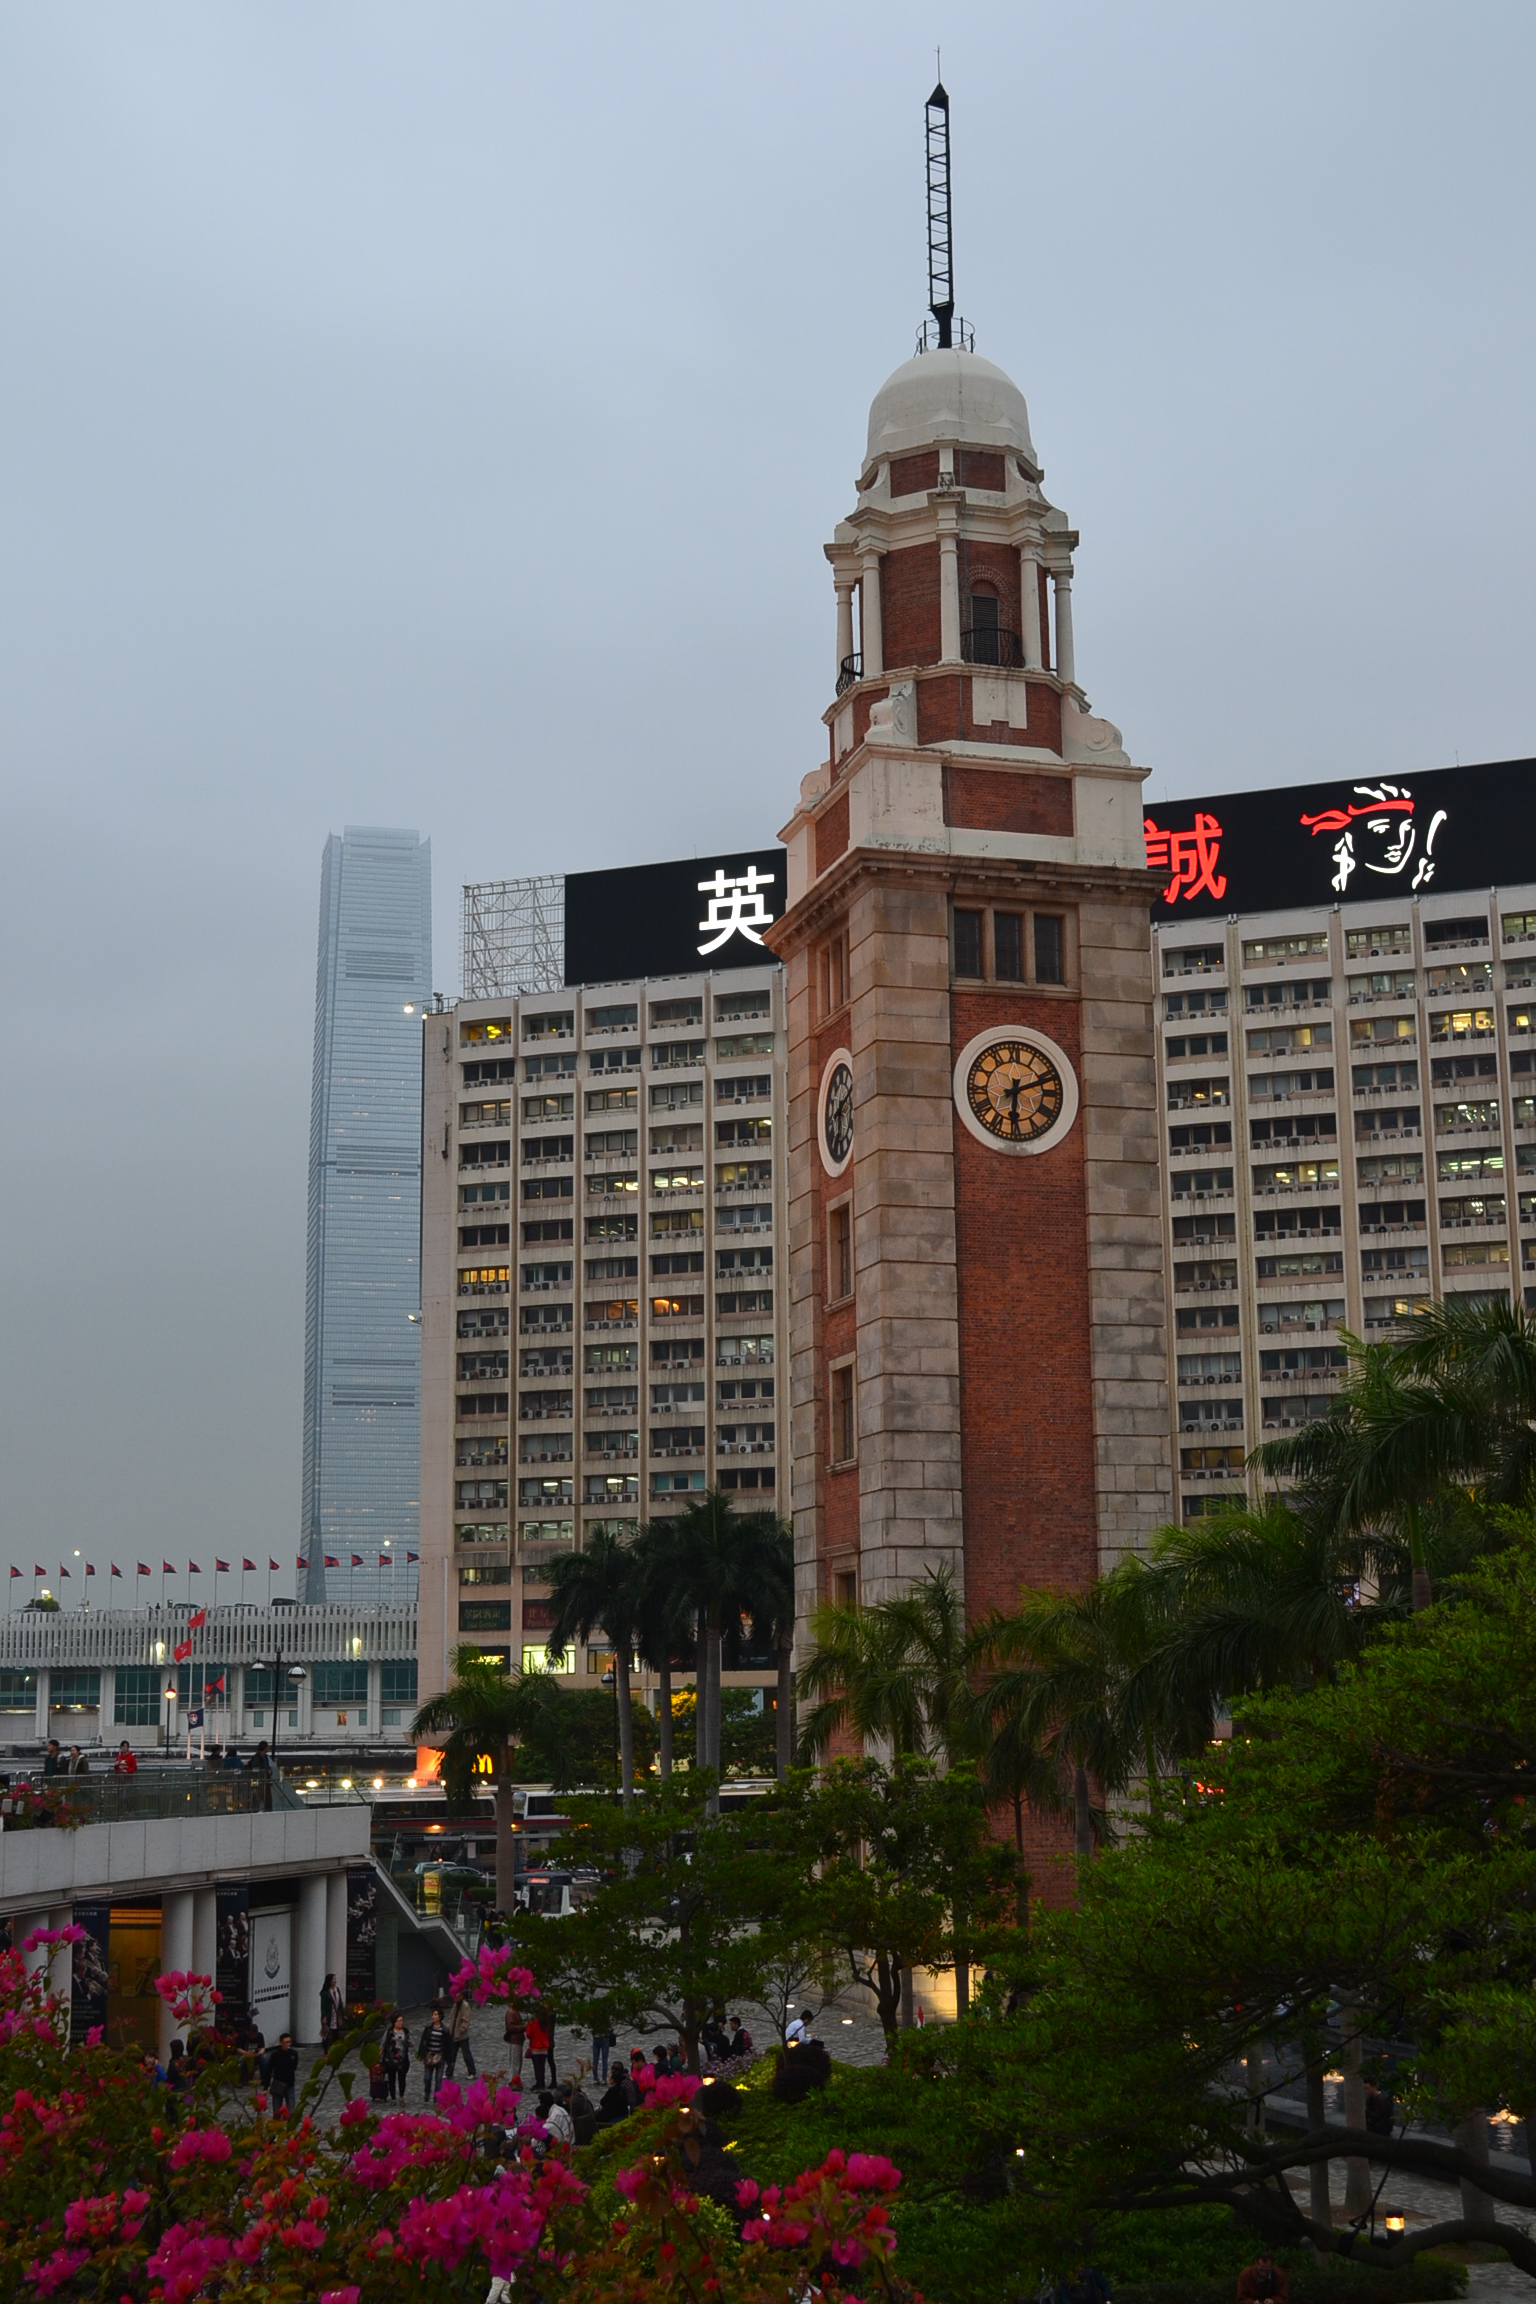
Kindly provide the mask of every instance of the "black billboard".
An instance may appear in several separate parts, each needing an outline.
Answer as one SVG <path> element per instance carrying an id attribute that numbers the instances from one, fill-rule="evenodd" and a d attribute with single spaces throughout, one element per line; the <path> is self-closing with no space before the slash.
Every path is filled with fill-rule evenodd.
<path id="1" fill-rule="evenodd" d="M 565 876 L 565 984 L 572 986 L 762 965 L 775 959 L 762 941 L 762 931 L 785 910 L 786 853 L 777 848 Z"/>
<path id="2" fill-rule="evenodd" d="M 1152 916 L 1159 921 L 1337 905 L 1508 886 L 1536 880 L 1536 760 L 1519 760 L 1384 778 L 1371 777 L 1170 803 L 1143 803 L 1148 865 L 1167 876 Z"/>

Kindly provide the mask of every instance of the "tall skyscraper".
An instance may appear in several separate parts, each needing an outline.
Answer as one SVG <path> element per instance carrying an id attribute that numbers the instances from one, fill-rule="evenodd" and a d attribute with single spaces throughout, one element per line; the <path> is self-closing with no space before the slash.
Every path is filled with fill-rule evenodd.
<path id="1" fill-rule="evenodd" d="M 349 827 L 326 842 L 322 866 L 309 1180 L 305 1391 L 300 1599 L 309 1602 L 414 1597 L 419 1516 L 419 1299 L 421 1012 L 431 1001 L 430 844 L 412 830 Z"/>

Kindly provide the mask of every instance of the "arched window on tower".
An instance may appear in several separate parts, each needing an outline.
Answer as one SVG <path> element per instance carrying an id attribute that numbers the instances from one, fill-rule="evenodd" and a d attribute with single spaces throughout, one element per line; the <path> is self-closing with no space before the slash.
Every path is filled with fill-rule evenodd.
<path id="1" fill-rule="evenodd" d="M 979 585 L 972 588 L 969 597 L 969 621 L 962 634 L 962 655 L 964 660 L 979 665 L 1016 666 L 1022 663 L 1022 652 L 1018 635 L 1002 623 L 1002 604 L 994 587 Z"/>

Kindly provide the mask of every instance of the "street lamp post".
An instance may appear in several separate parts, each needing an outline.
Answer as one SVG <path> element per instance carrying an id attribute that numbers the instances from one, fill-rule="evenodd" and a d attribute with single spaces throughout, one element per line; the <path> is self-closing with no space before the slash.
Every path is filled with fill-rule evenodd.
<path id="1" fill-rule="evenodd" d="M 282 1699 L 282 1684 L 284 1677 L 284 1659 L 280 1646 L 273 1661 L 262 1660 L 259 1667 L 272 1673 L 273 1695 L 273 1716 L 270 1761 L 271 1770 L 275 1775 L 279 1745 L 279 1715 Z M 292 1684 L 294 1696 L 308 1676 L 305 1668 L 297 1664 L 288 1666 L 286 1680 Z"/>

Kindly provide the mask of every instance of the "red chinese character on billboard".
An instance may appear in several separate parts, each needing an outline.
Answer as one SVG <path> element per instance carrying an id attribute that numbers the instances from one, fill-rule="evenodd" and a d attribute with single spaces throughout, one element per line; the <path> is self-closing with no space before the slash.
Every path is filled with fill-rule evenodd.
<path id="1" fill-rule="evenodd" d="M 1207 812 L 1196 811 L 1193 829 L 1181 832 L 1158 827 L 1150 817 L 1144 818 L 1144 833 L 1148 868 L 1168 870 L 1171 878 L 1162 892 L 1162 901 L 1172 904 L 1181 894 L 1186 901 L 1203 891 L 1218 901 L 1226 894 L 1227 876 L 1217 871 L 1222 833 L 1220 822 Z"/>

